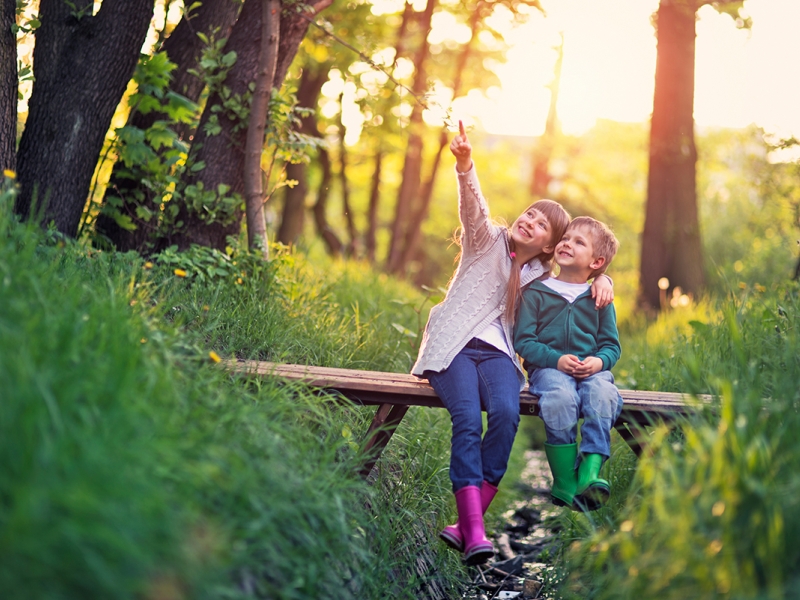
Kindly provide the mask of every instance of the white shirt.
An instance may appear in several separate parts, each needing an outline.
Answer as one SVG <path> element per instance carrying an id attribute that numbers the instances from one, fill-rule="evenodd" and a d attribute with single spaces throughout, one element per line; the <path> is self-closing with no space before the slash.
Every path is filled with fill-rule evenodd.
<path id="1" fill-rule="evenodd" d="M 493 346 L 506 354 L 510 357 L 515 360 L 515 352 L 508 345 L 500 317 L 498 317 L 488 325 L 480 334 L 475 337 Z M 520 275 L 521 280 L 530 269 L 529 263 L 526 263 L 522 266 Z"/>
<path id="2" fill-rule="evenodd" d="M 560 294 L 563 297 L 570 303 L 575 302 L 573 301 L 591 287 L 588 283 L 572 283 L 564 282 L 552 277 L 540 281 L 541 283 Z"/>

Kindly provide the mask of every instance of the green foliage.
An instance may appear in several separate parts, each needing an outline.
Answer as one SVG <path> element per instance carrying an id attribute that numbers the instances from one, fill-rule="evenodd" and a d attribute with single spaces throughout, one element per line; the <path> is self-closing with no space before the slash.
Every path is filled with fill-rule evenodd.
<path id="1" fill-rule="evenodd" d="M 311 394 L 303 386 L 241 380 L 225 373 L 213 360 L 217 354 L 292 358 L 339 366 L 383 369 L 408 368 L 403 338 L 387 321 L 415 327 L 415 311 L 395 311 L 389 300 L 402 299 L 415 306 L 410 288 L 349 265 L 310 265 L 283 250 L 269 264 L 232 246 L 226 254 L 196 248 L 182 256 L 168 250 L 149 264 L 134 255 L 90 250 L 64 239 L 45 245 L 40 231 L 17 225 L 10 217 L 14 181 L 4 179 L 0 217 L 0 369 L 0 458 L 5 476 L 0 479 L 0 582 L 5 598 L 267 597 L 272 598 L 413 598 L 433 578 L 456 594 L 454 576 L 462 571 L 454 554 L 437 545 L 428 548 L 449 499 L 445 462 L 449 448 L 446 411 L 412 410 L 393 440 L 376 481 L 370 486 L 356 474 L 362 458 L 358 448 L 373 413 Z M 417 569 L 421 549 L 429 554 L 435 567 L 428 574 Z"/>
<path id="2" fill-rule="evenodd" d="M 562 590 L 564 598 L 717 598 L 794 598 L 800 590 L 795 575 L 800 565 L 800 551 L 793 542 L 800 533 L 799 488 L 800 447 L 797 443 L 800 365 L 800 287 L 789 283 L 777 290 L 748 292 L 722 302 L 710 319 L 692 321 L 688 332 L 682 332 L 663 344 L 673 357 L 664 365 L 647 360 L 644 371 L 668 370 L 682 391 L 711 392 L 720 399 L 715 412 L 684 426 L 682 436 L 668 435 L 666 429 L 656 428 L 650 441 L 652 453 L 641 460 L 632 493 L 624 506 L 606 526 L 592 531 L 586 539 L 575 544 L 568 556 L 568 570 L 573 573 Z"/>
<path id="3" fill-rule="evenodd" d="M 179 136 L 176 130 L 177 126 L 194 124 L 198 118 L 199 106 L 184 97 L 168 90 L 171 73 L 175 68 L 164 52 L 150 56 L 142 56 L 134 73 L 136 91 L 128 98 L 131 109 L 127 123 L 115 130 L 115 136 L 105 155 L 115 154 L 117 159 L 116 177 L 137 183 L 124 198 L 109 190 L 101 207 L 94 203 L 84 216 L 83 228 L 89 223 L 94 211 L 99 210 L 112 217 L 122 229 L 134 230 L 137 226 L 129 216 L 120 209 L 124 205 L 133 206 L 138 218 L 152 225 L 153 234 L 173 228 L 178 206 L 169 203 L 176 193 L 176 187 L 182 176 L 187 160 L 188 146 Z M 138 112 L 145 114 L 156 112 L 164 116 L 143 129 L 132 125 L 129 118 Z M 197 192 L 193 198 L 201 207 L 208 203 L 208 198 Z"/>
<path id="4" fill-rule="evenodd" d="M 230 193 L 230 186 L 226 184 L 218 184 L 217 189 L 206 189 L 202 181 L 187 185 L 176 191 L 174 196 L 183 198 L 184 204 L 206 224 L 217 223 L 224 225 L 230 225 L 240 216 L 244 203 L 242 196 L 237 192 Z M 200 170 L 205 166 L 201 163 L 193 163 L 192 170 Z M 180 227 L 181 223 L 176 221 L 175 226 Z"/>

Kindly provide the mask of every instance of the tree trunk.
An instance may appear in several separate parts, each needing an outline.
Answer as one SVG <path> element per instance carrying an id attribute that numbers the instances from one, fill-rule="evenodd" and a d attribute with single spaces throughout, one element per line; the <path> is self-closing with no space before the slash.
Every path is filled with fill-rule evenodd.
<path id="1" fill-rule="evenodd" d="M 377 216 L 380 197 L 380 187 L 382 171 L 383 155 L 379 140 L 379 146 L 374 158 L 374 166 L 370 189 L 369 201 L 367 215 L 367 226 L 365 234 L 365 248 L 367 260 L 374 265 L 376 261 L 376 238 L 378 223 Z"/>
<path id="2" fill-rule="evenodd" d="M 376 264 L 376 240 L 378 225 L 377 215 L 380 202 L 380 191 L 384 151 L 383 140 L 390 133 L 389 119 L 385 118 L 378 127 L 376 152 L 374 158 L 374 165 L 367 218 L 367 229 L 365 233 L 365 246 L 367 257 L 370 263 Z M 400 24 L 396 33 L 395 50 L 395 56 L 389 70 L 394 74 L 394 69 L 399 58 L 405 56 L 408 37 L 408 29 L 414 18 L 415 13 L 411 2 L 406 1 Z M 380 114 L 389 115 L 392 107 L 392 100 L 395 96 L 391 95 L 380 103 Z"/>
<path id="3" fill-rule="evenodd" d="M 332 177 L 332 173 L 328 151 L 321 147 L 319 157 L 320 164 L 322 171 L 322 177 L 318 190 L 317 199 L 313 211 L 316 228 L 318 233 L 322 238 L 326 246 L 329 255 L 336 257 L 340 256 L 342 249 L 342 244 L 338 237 L 330 227 L 327 221 L 326 210 Z"/>
<path id="4" fill-rule="evenodd" d="M 295 244 L 303 231 L 305 215 L 305 203 L 308 192 L 307 171 L 307 165 L 303 163 L 287 165 L 286 175 L 288 179 L 297 180 L 298 184 L 292 188 L 284 187 L 282 216 L 277 236 L 278 241 L 287 245 Z M 298 86 L 297 95 L 298 106 L 312 109 L 311 114 L 301 119 L 300 131 L 306 135 L 318 137 L 319 133 L 316 118 L 316 109 L 321 89 L 328 77 L 329 65 L 319 65 L 323 68 L 316 70 L 305 68 L 302 73 Z"/>
<path id="5" fill-rule="evenodd" d="M 237 0 L 206 0 L 191 13 L 191 19 L 183 18 L 164 42 L 161 49 L 177 67 L 171 74 L 170 90 L 183 96 L 197 103 L 206 84 L 203 80 L 190 72 L 198 67 L 205 44 L 198 34 L 208 37 L 227 38 L 241 6 Z M 155 202 L 161 203 L 142 182 L 122 175 L 122 165 L 118 163 L 114 167 L 104 197 L 115 196 L 123 200 L 123 205 L 118 209 L 131 219 L 137 229 L 131 231 L 120 227 L 111 216 L 99 214 L 95 226 L 97 232 L 106 237 L 111 244 L 121 251 L 136 250 L 141 251 L 152 238 L 153 226 L 136 215 L 136 207 L 143 203 L 156 210 Z M 136 112 L 130 116 L 130 125 L 145 131 L 164 116 L 156 110 L 145 114 Z M 189 125 L 181 123 L 173 127 L 181 139 L 188 140 L 193 132 Z M 131 201 L 135 194 L 143 194 L 145 199 L 141 202 Z"/>
<path id="6" fill-rule="evenodd" d="M 395 217 L 392 224 L 390 244 L 386 264 L 387 273 L 397 273 L 402 271 L 403 265 L 402 261 L 403 245 L 409 225 L 409 219 L 414 209 L 414 201 L 418 194 L 420 186 L 423 143 L 422 133 L 424 126 L 422 119 L 422 107 L 416 98 L 420 98 L 427 88 L 426 62 L 430 54 L 428 39 L 433 13 L 438 0 L 428 0 L 425 11 L 420 19 L 420 44 L 415 55 L 415 73 L 412 91 L 416 97 L 412 99 L 413 104 L 408 126 L 409 136 L 395 212 Z"/>
<path id="7" fill-rule="evenodd" d="M 15 22 L 15 0 L 0 0 L 0 171 L 11 170 L 16 171 L 17 92 L 18 88 L 17 56 L 15 35 L 12 31 L 12 26 Z"/>
<path id="8" fill-rule="evenodd" d="M 422 186 L 419 195 L 418 205 L 411 217 L 407 229 L 401 258 L 397 273 L 405 273 L 411 262 L 420 254 L 420 245 L 422 225 L 427 217 L 435 183 L 442 156 L 449 143 L 449 133 L 445 127 L 440 132 L 438 149 L 433 159 L 428 178 Z M 463 82 L 463 75 L 472 52 L 472 47 L 477 37 L 478 30 L 481 20 L 480 4 L 470 15 L 470 22 L 471 36 L 462 48 L 456 66 L 456 70 L 453 85 L 453 99 L 460 95 Z"/>
<path id="9" fill-rule="evenodd" d="M 220 184 L 230 186 L 230 193 L 243 194 L 244 151 L 246 130 L 222 112 L 212 112 L 214 106 L 222 106 L 220 94 L 216 93 L 209 98 L 194 139 L 190 159 L 194 163 L 205 162 L 205 169 L 187 175 L 181 183 L 187 185 L 202 182 L 205 190 L 216 190 Z M 246 0 L 224 50 L 237 52 L 237 60 L 228 73 L 224 85 L 235 95 L 243 96 L 256 76 L 261 25 L 261 0 Z M 167 243 L 176 245 L 181 249 L 188 248 L 192 243 L 222 249 L 229 235 L 239 235 L 242 212 L 238 209 L 229 223 L 207 223 L 201 215 L 189 209 L 185 203 L 181 203 L 178 218 L 183 224 L 182 229 L 169 236 Z M 284 10 L 281 16 L 277 65 L 272 85 L 281 84 L 309 25 L 306 16 L 316 14 L 331 4 L 332 0 L 319 0 L 310 5 L 311 13 L 298 13 L 288 1 L 281 3 Z M 204 126 L 217 113 L 223 133 L 210 136 Z"/>
<path id="10" fill-rule="evenodd" d="M 551 180 L 549 169 L 549 164 L 552 154 L 555 140 L 559 133 L 557 113 L 557 107 L 563 59 L 564 43 L 562 34 L 560 44 L 557 49 L 558 54 L 554 69 L 554 77 L 549 86 L 551 93 L 549 108 L 545 129 L 543 134 L 539 139 L 534 151 L 533 162 L 533 174 L 530 189 L 531 196 L 536 200 L 547 197 L 549 184 Z"/>
<path id="11" fill-rule="evenodd" d="M 261 28 L 258 70 L 252 102 L 246 139 L 245 153 L 244 180 L 248 241 L 248 246 L 251 253 L 259 250 L 268 258 L 268 244 L 263 206 L 264 201 L 261 163 L 269 104 L 273 87 L 273 82 L 277 61 L 277 51 L 280 21 L 280 7 L 279 0 L 262 0 Z"/>
<path id="12" fill-rule="evenodd" d="M 284 186 L 282 216 L 276 239 L 281 243 L 287 245 L 294 245 L 302 234 L 305 220 L 305 200 L 308 193 L 307 166 L 303 163 L 288 163 L 286 167 L 286 177 L 290 180 L 296 180 L 297 184 L 292 187 Z"/>
<path id="13" fill-rule="evenodd" d="M 347 176 L 347 151 L 345 143 L 346 132 L 346 128 L 342 120 L 343 106 L 343 93 L 339 98 L 339 123 L 340 163 L 339 176 L 342 194 L 342 204 L 343 214 L 347 227 L 349 241 L 346 251 L 346 256 L 355 256 L 357 252 L 358 240 L 358 236 L 355 224 L 353 212 L 350 202 L 350 191 Z"/>
<path id="14" fill-rule="evenodd" d="M 132 75 L 153 14 L 154 0 L 105 0 L 96 14 L 91 14 L 93 1 L 79 0 L 70 5 L 62 0 L 41 0 L 39 7 L 41 26 L 37 31 L 34 53 L 34 82 L 26 125 L 20 143 L 18 157 L 20 192 L 15 209 L 22 217 L 29 217 L 34 201 L 41 212 L 43 225 L 52 222 L 60 233 L 72 237 L 76 235 L 94 170 L 115 110 Z"/>
<path id="15" fill-rule="evenodd" d="M 697 156 L 694 139 L 693 105 L 695 45 L 695 17 L 696 5 L 694 1 L 661 0 L 657 14 L 657 30 L 658 48 L 653 111 L 651 125 L 648 194 L 641 251 L 640 304 L 657 310 L 660 306 L 658 280 L 663 277 L 668 279 L 670 289 L 679 286 L 684 292 L 697 293 L 705 287 L 696 194 L 696 164 Z"/>

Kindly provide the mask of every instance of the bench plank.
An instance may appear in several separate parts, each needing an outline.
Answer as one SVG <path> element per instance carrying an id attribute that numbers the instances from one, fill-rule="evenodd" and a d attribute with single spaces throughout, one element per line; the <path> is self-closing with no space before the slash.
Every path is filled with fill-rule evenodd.
<path id="1" fill-rule="evenodd" d="M 274 377 L 302 383 L 326 392 L 335 392 L 359 405 L 377 405 L 378 409 L 368 431 L 365 449 L 370 457 L 364 466 L 364 476 L 370 471 L 410 406 L 445 407 L 427 381 L 408 374 L 277 363 L 263 361 L 227 360 L 222 363 L 230 372 L 250 377 Z M 640 455 L 645 447 L 648 434 L 645 428 L 659 422 L 674 424 L 677 419 L 693 415 L 713 404 L 713 397 L 707 395 L 697 396 L 669 392 L 638 390 L 619 390 L 624 402 L 622 414 L 615 424 L 615 428 L 636 454 Z M 528 392 L 527 387 L 520 393 L 520 415 L 539 416 L 538 397 Z"/>

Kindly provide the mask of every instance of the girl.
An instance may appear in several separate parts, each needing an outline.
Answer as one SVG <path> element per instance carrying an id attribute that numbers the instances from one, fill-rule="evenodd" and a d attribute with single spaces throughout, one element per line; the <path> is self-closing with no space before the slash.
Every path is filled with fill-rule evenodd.
<path id="1" fill-rule="evenodd" d="M 513 322 L 521 287 L 548 273 L 553 250 L 569 223 L 569 215 L 558 203 L 542 199 L 525 210 L 509 229 L 495 224 L 490 220 L 488 205 L 481 192 L 471 157 L 472 149 L 460 120 L 458 134 L 449 147 L 455 157 L 459 189 L 459 214 L 461 225 L 461 257 L 444 300 L 431 309 L 417 360 L 411 372 L 427 379 L 450 413 L 452 424 L 450 475 L 457 506 L 458 522 L 442 531 L 439 536 L 449 545 L 462 552 L 468 565 L 480 564 L 493 556 L 493 546 L 485 537 L 483 515 L 497 492 L 497 487 L 504 474 L 519 421 L 519 393 L 525 382 L 523 371 L 513 351 Z M 591 287 L 598 306 L 604 306 L 614 298 L 609 278 L 599 277 Z M 487 430 L 482 440 L 482 409 L 487 412 Z"/>

